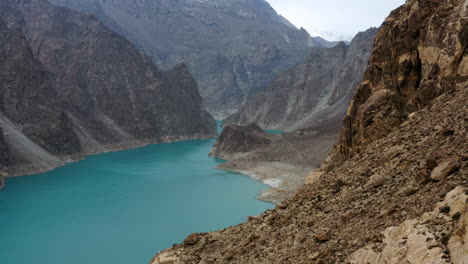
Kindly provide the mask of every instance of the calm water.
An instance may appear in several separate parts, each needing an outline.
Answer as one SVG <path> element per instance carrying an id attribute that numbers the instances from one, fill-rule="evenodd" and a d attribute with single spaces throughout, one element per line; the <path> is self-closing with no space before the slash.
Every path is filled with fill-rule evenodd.
<path id="1" fill-rule="evenodd" d="M 182 241 L 189 233 L 211 231 L 244 222 L 248 216 L 260 214 L 274 205 L 256 200 L 256 195 L 267 186 L 241 175 L 214 169 L 221 161 L 207 157 L 214 140 L 196 140 L 175 143 L 154 145 L 126 151 L 97 155 L 44 174 L 8 179 L 6 189 L 0 193 L 0 264 L 11 264 L 145 264 L 150 260 L 156 252 Z"/>

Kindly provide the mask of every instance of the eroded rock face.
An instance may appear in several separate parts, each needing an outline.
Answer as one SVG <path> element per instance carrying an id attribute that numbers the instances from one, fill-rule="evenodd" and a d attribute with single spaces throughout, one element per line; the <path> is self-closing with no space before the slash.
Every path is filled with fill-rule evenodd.
<path id="1" fill-rule="evenodd" d="M 386 229 L 383 233 L 385 237 L 383 243 L 381 252 L 377 252 L 372 249 L 373 245 L 369 245 L 357 251 L 350 256 L 349 262 L 353 264 L 414 263 L 428 264 L 435 263 L 441 264 L 450 263 L 458 264 L 465 263 L 468 258 L 468 248 L 464 245 L 468 243 L 468 237 L 464 235 L 468 225 L 465 218 L 459 219 L 461 215 L 466 216 L 467 212 L 467 201 L 468 195 L 464 194 L 468 189 L 460 186 L 448 193 L 444 201 L 438 204 L 436 208 L 433 212 L 426 213 L 418 219 L 407 220 L 397 227 L 391 227 Z"/>
<path id="2" fill-rule="evenodd" d="M 166 69 L 183 62 L 188 64 L 199 85 L 207 110 L 218 119 L 222 119 L 233 112 L 245 100 L 273 79 L 274 74 L 287 69 L 302 61 L 304 55 L 311 46 L 321 46 L 318 42 L 314 41 L 305 30 L 299 30 L 273 10 L 265 0 L 196 1 L 190 0 L 131 0 L 51 0 L 52 3 L 93 13 L 108 26 L 126 37 L 145 53 L 151 55 L 158 66 Z"/>
<path id="3" fill-rule="evenodd" d="M 265 146 L 272 142 L 268 139 L 268 135 L 259 127 L 255 124 L 251 124 L 247 126 L 228 125 L 224 127 L 222 133 L 218 138 L 211 152 L 210 151 L 210 156 L 219 158 L 224 159 L 230 159 L 235 155 L 241 153 L 245 153 L 253 150 L 257 148 Z"/>
<path id="4" fill-rule="evenodd" d="M 372 49 L 374 37 L 377 32 L 377 28 L 373 28 L 358 34 L 349 45 L 341 43 L 332 48 L 312 48 L 307 59 L 304 63 L 277 75 L 273 81 L 263 91 L 247 101 L 236 113 L 227 118 L 224 122 L 242 125 L 253 122 L 267 129 L 274 129 L 287 131 L 314 126 L 320 127 L 327 126 L 341 127 L 342 121 L 345 115 L 347 107 L 354 94 L 354 90 L 362 80 Z"/>
<path id="5" fill-rule="evenodd" d="M 358 87 L 356 96 L 349 107 L 345 122 L 345 126 L 338 144 L 337 154 L 345 158 L 350 157 L 359 152 L 359 148 L 376 139 L 383 137 L 407 118 L 409 114 L 431 104 L 432 100 L 441 94 L 453 91 L 457 87 L 465 88 L 468 76 L 468 60 L 466 55 L 468 42 L 467 15 L 467 0 L 431 1 L 411 0 L 402 7 L 393 11 L 383 24 L 375 40 L 375 46 L 362 84 Z"/>
<path id="6" fill-rule="evenodd" d="M 5 21 L 1 41 L 6 42 L 2 47 L 4 60 L 0 62 L 2 78 L 0 125 L 4 133 L 3 137 L 11 153 L 10 167 L 22 174 L 54 167 L 62 163 L 64 159 L 76 158 L 87 154 L 138 146 L 145 144 L 192 138 L 216 136 L 216 125 L 214 119 L 202 109 L 202 99 L 198 92 L 197 84 L 185 65 L 179 65 L 166 72 L 159 71 L 149 57 L 144 56 L 125 39 L 107 28 L 93 16 L 54 6 L 43 0 L 32 1 L 6 0 L 0 3 L 0 18 Z"/>

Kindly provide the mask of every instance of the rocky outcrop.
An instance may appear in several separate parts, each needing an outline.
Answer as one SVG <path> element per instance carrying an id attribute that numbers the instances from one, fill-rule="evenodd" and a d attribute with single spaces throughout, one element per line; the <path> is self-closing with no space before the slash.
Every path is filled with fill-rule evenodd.
<path id="1" fill-rule="evenodd" d="M 344 158 L 350 157 L 358 153 L 360 148 L 376 139 L 383 137 L 404 121 L 412 113 L 431 104 L 432 100 L 442 94 L 452 91 L 457 87 L 466 88 L 466 83 L 468 76 L 468 60 L 466 55 L 468 42 L 467 15 L 467 2 L 462 0 L 438 1 L 417 1 L 413 0 L 393 12 L 385 21 L 376 37 L 374 49 L 363 82 L 357 89 L 356 96 L 349 107 L 345 122 L 345 127 L 338 143 L 338 154 Z"/>
<path id="2" fill-rule="evenodd" d="M 229 125 L 224 127 L 222 133 L 218 138 L 212 150 L 209 155 L 215 157 L 223 159 L 227 159 L 232 158 L 233 155 L 241 153 L 245 153 L 253 150 L 257 148 L 265 146 L 272 142 L 268 139 L 268 135 L 259 127 L 253 123 L 247 126 L 243 126 Z"/>
<path id="3" fill-rule="evenodd" d="M 466 74 L 467 1 L 409 0 L 405 5 L 392 13 L 378 34 L 366 79 L 359 89 L 350 108 L 343 133 L 354 132 L 346 144 L 337 144 L 335 153 L 294 197 L 259 216 L 249 218 L 248 222 L 219 231 L 203 234 L 195 245 L 177 245 L 162 253 L 181 263 L 347 263 L 354 258 L 359 250 L 373 250 L 358 263 L 372 263 L 374 256 L 390 256 L 388 263 L 418 263 L 433 260 L 437 263 L 466 263 L 466 186 L 468 182 L 467 131 L 466 121 L 468 92 Z M 451 170 L 439 180 L 430 179 L 431 172 L 447 161 L 458 169 Z M 395 81 L 401 81 L 397 90 L 375 90 L 376 83 L 384 82 L 392 89 Z M 404 113 L 408 110 L 411 114 L 403 119 L 393 119 L 400 109 Z M 398 77 L 400 63 L 406 64 L 404 78 L 392 79 Z M 429 57 L 426 49 L 441 51 Z M 406 51 L 417 52 L 417 57 L 408 56 Z M 374 89 L 365 90 L 367 83 Z M 399 45 L 401 40 L 407 40 L 404 45 Z M 352 114 L 357 108 L 359 115 Z M 427 63 L 433 59 L 438 63 Z M 433 72 L 426 77 L 425 72 Z"/>
<path id="4" fill-rule="evenodd" d="M 255 123 L 246 127 L 231 125 L 225 126 L 215 145 L 211 154 L 226 160 L 228 160 L 217 168 L 244 174 L 258 181 L 262 181 L 272 187 L 261 192 L 257 199 L 278 204 L 290 197 L 300 188 L 304 185 L 305 178 L 309 175 L 311 171 L 317 169 L 329 154 L 336 139 L 337 133 L 326 128 L 318 129 L 304 129 L 286 133 L 264 133 Z"/>
<path id="5" fill-rule="evenodd" d="M 234 125 L 225 126 L 222 133 L 218 138 L 210 155 L 227 161 L 216 168 L 243 174 L 269 185 L 269 189 L 263 190 L 257 198 L 261 200 L 278 204 L 290 197 L 300 188 L 304 185 L 305 178 L 312 170 L 317 169 L 330 152 L 338 133 L 325 129 L 305 129 L 287 133 L 265 133 L 261 128 L 254 124 L 245 127 Z"/>
<path id="6" fill-rule="evenodd" d="M 350 256 L 349 263 L 356 264 L 415 263 L 427 264 L 432 263 L 445 263 L 464 264 L 468 258 L 468 239 L 465 235 L 468 228 L 468 222 L 466 222 L 466 216 L 468 213 L 467 198 L 468 189 L 460 186 L 448 193 L 443 202 L 439 203 L 434 211 L 426 213 L 417 219 L 406 220 L 397 227 L 389 227 L 383 233 L 384 237 L 381 252 L 377 252 L 372 248 L 377 248 L 375 244 L 370 244 L 355 252 Z"/>
<path id="7" fill-rule="evenodd" d="M 372 50 L 373 42 L 377 29 L 371 28 L 365 32 L 359 33 L 350 44 L 346 46 L 343 42 L 332 48 L 312 48 L 307 60 L 291 69 L 277 75 L 273 81 L 261 92 L 242 105 L 239 111 L 225 120 L 226 124 L 243 124 L 254 122 L 265 128 L 289 131 L 312 126 L 320 127 L 327 126 L 334 126 L 338 130 L 346 113 L 347 107 L 353 96 L 355 87 L 361 82 Z"/>
<path id="8" fill-rule="evenodd" d="M 226 1 L 210 0 L 204 1 L 182 0 L 131 0 L 51 0 L 52 3 L 93 13 L 106 25 L 125 36 L 145 53 L 151 55 L 158 66 L 166 69 L 183 62 L 188 64 L 199 85 L 206 109 L 218 119 L 222 119 L 239 107 L 248 97 L 260 90 L 273 78 L 274 74 L 285 70 L 302 61 L 305 53 L 312 46 L 321 46 L 303 29 L 299 30 L 273 10 L 265 0 L 234 0 Z"/>
<path id="9" fill-rule="evenodd" d="M 12 174 L 22 174 L 46 170 L 62 164 L 67 160 L 79 158 L 87 154 L 138 146 L 145 144 L 201 137 L 211 137 L 217 134 L 215 120 L 202 109 L 202 99 L 198 92 L 196 83 L 185 65 L 179 65 L 166 72 L 159 71 L 149 57 L 144 56 L 125 39 L 104 26 L 93 16 L 54 6 L 43 0 L 30 1 L 16 0 L 7 0 L 0 3 L 0 18 L 4 20 L 2 31 L 1 62 L 0 123 L 3 133 L 2 137 L 10 153 L 4 164 Z"/>

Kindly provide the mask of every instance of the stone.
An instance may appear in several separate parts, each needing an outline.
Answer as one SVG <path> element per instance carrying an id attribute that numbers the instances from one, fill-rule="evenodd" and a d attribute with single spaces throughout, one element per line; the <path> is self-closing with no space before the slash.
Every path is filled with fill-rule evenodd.
<path id="1" fill-rule="evenodd" d="M 152 259 L 150 263 L 153 264 L 185 264 L 178 256 L 179 252 L 170 250 L 166 250 L 162 251 L 156 256 Z"/>
<path id="2" fill-rule="evenodd" d="M 425 169 L 420 169 L 416 174 L 416 175 L 415 179 L 417 183 L 421 184 L 425 184 L 431 181 L 430 174 L 429 170 Z"/>
<path id="3" fill-rule="evenodd" d="M 426 162 L 426 166 L 428 169 L 432 170 L 438 166 L 438 164 L 436 160 L 431 158 L 429 159 L 427 159 Z"/>
<path id="4" fill-rule="evenodd" d="M 452 263 L 457 264 L 465 263 L 468 258 L 468 237 L 467 233 L 468 221 L 467 213 L 468 206 L 466 203 L 468 197 L 465 193 L 466 188 L 459 186 L 447 194 L 444 200 L 437 205 L 434 211 L 425 214 L 419 218 L 405 221 L 398 226 L 387 228 L 384 232 L 383 250 L 380 253 L 373 250 L 370 244 L 354 252 L 349 258 L 350 263 L 356 264 L 413 263 L 428 263 L 448 264 L 445 251 L 441 245 L 447 245 Z M 465 218 L 459 220 L 451 236 L 444 232 L 436 233 L 430 222 L 440 221 L 447 214 L 452 214 L 451 210 L 463 213 Z M 446 225 L 450 225 L 450 220 L 445 218 Z M 437 237 L 439 241 L 435 241 Z"/>
<path id="5" fill-rule="evenodd" d="M 464 264 L 468 263 L 468 208 L 465 208 L 465 211 L 459 220 L 448 242 L 448 246 L 453 264 Z"/>
<path id="6" fill-rule="evenodd" d="M 320 232 L 315 235 L 315 239 L 320 242 L 324 242 L 329 241 L 332 237 L 332 232 L 329 230 L 324 231 Z"/>
<path id="7" fill-rule="evenodd" d="M 198 243 L 200 240 L 201 239 L 200 234 L 197 233 L 193 233 L 187 237 L 184 241 L 183 244 L 188 246 L 192 246 Z"/>
<path id="8" fill-rule="evenodd" d="M 448 176 L 454 172 L 458 169 L 458 167 L 456 163 L 452 161 L 446 161 L 444 162 L 432 170 L 431 175 L 430 173 L 430 178 L 435 181 L 439 181 L 443 180 Z"/>
<path id="9" fill-rule="evenodd" d="M 305 180 L 305 184 L 313 184 L 313 183 L 318 181 L 325 173 L 326 172 L 320 171 L 314 171 L 307 176 Z"/>

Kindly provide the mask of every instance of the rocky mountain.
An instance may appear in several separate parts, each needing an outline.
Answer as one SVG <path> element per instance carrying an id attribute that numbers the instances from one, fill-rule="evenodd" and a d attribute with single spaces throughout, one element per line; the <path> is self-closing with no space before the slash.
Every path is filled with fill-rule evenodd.
<path id="1" fill-rule="evenodd" d="M 224 127 L 223 131 L 217 140 L 212 150 L 209 155 L 215 157 L 223 159 L 227 159 L 238 153 L 244 153 L 269 144 L 271 143 L 267 133 L 266 133 L 259 127 L 255 124 L 251 124 L 247 126 L 243 126 L 229 125 Z"/>
<path id="2" fill-rule="evenodd" d="M 202 1 L 190 0 L 50 0 L 55 4 L 93 13 L 106 25 L 125 36 L 144 53 L 151 55 L 158 66 L 166 69 L 183 62 L 188 64 L 199 85 L 206 109 L 218 119 L 222 119 L 237 109 L 239 105 L 270 82 L 274 74 L 285 70 L 302 61 L 305 54 L 311 46 L 321 46 L 303 29 L 299 30 L 285 19 L 277 14 L 265 0 L 231 0 L 227 1 L 211 0 Z"/>
<path id="3" fill-rule="evenodd" d="M 468 182 L 467 108 L 468 90 L 468 2 L 463 0 L 410 0 L 390 14 L 377 34 L 369 65 L 364 78 L 349 108 L 341 137 L 337 142 L 334 152 L 320 170 L 310 174 L 306 185 L 291 199 L 243 224 L 211 233 L 193 234 L 184 242 L 158 254 L 150 263 L 356 263 L 450 263 L 459 264 L 466 263 L 468 252 L 468 208 L 467 204 Z"/>
<path id="4" fill-rule="evenodd" d="M 263 128 L 290 131 L 311 126 L 319 127 L 328 124 L 334 124 L 338 130 L 345 113 L 347 106 L 351 100 L 356 86 L 361 82 L 372 50 L 373 42 L 377 29 L 371 28 L 365 32 L 359 33 L 348 46 L 342 42 L 333 48 L 312 48 L 306 61 L 291 69 L 277 75 L 273 81 L 264 90 L 248 100 L 236 113 L 227 118 L 224 122 L 228 124 L 233 123 L 243 125 L 254 122 Z"/>
<path id="5" fill-rule="evenodd" d="M 152 62 L 151 58 L 145 56 L 123 37 L 111 31 L 93 16 L 68 9 L 54 6 L 43 0 L 5 0 L 0 3 L 1 35 L 0 60 L 0 125 L 1 129 L 0 148 L 5 149 L 1 157 L 1 166 L 11 174 L 22 174 L 46 170 L 62 164 L 66 160 L 79 158 L 84 155 L 166 141 L 191 138 L 216 136 L 216 125 L 214 119 L 202 109 L 202 99 L 198 92 L 196 83 L 185 65 L 179 65 L 166 72 L 160 71 Z"/>

